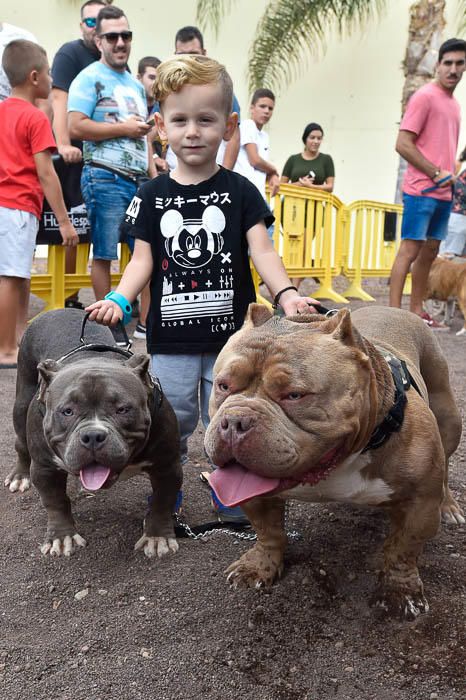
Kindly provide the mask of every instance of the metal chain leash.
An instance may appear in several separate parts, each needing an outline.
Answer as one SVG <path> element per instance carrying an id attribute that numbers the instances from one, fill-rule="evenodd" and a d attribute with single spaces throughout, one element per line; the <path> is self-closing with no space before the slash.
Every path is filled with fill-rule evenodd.
<path id="1" fill-rule="evenodd" d="M 191 528 L 187 523 L 183 521 L 178 513 L 174 513 L 174 517 L 176 525 L 186 532 L 186 537 L 195 540 L 201 540 L 205 539 L 209 536 L 217 533 L 226 534 L 234 537 L 239 540 L 250 541 L 254 541 L 258 538 L 254 531 L 246 532 L 227 527 L 217 527 L 196 533 Z M 298 540 L 302 538 L 301 534 L 296 530 L 291 530 L 286 533 L 289 539 L 294 540 Z M 285 511 L 285 530 L 286 530 L 289 517 L 289 504 L 286 502 Z"/>

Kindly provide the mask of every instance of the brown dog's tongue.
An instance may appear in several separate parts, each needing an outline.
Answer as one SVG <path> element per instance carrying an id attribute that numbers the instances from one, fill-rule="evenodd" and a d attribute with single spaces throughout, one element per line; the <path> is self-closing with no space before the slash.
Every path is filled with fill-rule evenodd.
<path id="1" fill-rule="evenodd" d="M 254 497 L 268 493 L 278 488 L 280 481 L 278 478 L 268 478 L 260 476 L 247 470 L 239 464 L 236 464 L 231 466 L 215 469 L 209 478 L 209 483 L 215 492 L 220 501 L 225 505 L 231 507 L 236 506 Z"/>
<path id="2" fill-rule="evenodd" d="M 110 468 L 104 466 L 99 464 L 93 464 L 85 467 L 80 470 L 80 479 L 83 486 L 87 489 L 92 491 L 100 489 L 105 483 L 111 472 Z"/>

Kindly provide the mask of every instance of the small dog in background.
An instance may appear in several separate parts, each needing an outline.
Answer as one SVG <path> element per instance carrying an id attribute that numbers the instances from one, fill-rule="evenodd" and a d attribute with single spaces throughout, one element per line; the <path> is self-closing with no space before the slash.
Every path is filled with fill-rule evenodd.
<path id="1" fill-rule="evenodd" d="M 447 325 L 451 324 L 455 308 L 455 303 L 457 303 L 463 315 L 464 321 L 463 328 L 459 330 L 456 334 L 458 336 L 466 334 L 466 260 L 463 262 L 456 262 L 438 256 L 432 264 L 429 275 L 426 295 L 424 299 L 429 300 L 444 302 L 444 321 Z"/>

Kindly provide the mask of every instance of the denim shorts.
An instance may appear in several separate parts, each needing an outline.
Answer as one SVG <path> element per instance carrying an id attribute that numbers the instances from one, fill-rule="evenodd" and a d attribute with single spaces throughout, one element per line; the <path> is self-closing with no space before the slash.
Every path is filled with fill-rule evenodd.
<path id="1" fill-rule="evenodd" d="M 85 165 L 81 177 L 81 190 L 86 207 L 91 229 L 91 238 L 93 246 L 93 258 L 107 260 L 117 260 L 117 248 L 119 241 L 119 227 L 128 206 L 137 190 L 137 185 L 125 179 L 116 173 L 89 165 Z"/>
<path id="2" fill-rule="evenodd" d="M 432 239 L 440 241 L 444 239 L 447 233 L 448 223 L 452 205 L 452 201 L 440 200 L 432 197 L 422 196 L 415 196 L 403 193 L 403 213 L 401 233 L 401 238 L 419 241 L 424 241 L 427 239 Z"/>
<path id="3" fill-rule="evenodd" d="M 15 277 L 26 279 L 30 278 L 39 222 L 37 217 L 32 213 L 21 210 L 17 210 L 4 207 L 0 207 L 0 276 Z"/>

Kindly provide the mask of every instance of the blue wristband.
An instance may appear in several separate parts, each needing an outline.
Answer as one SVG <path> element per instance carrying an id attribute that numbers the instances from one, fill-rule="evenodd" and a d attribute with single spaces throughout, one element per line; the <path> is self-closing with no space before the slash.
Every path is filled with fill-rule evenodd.
<path id="1" fill-rule="evenodd" d="M 109 292 L 104 298 L 117 304 L 123 312 L 123 324 L 126 325 L 132 320 L 132 307 L 129 301 L 121 294 L 114 291 Z"/>

